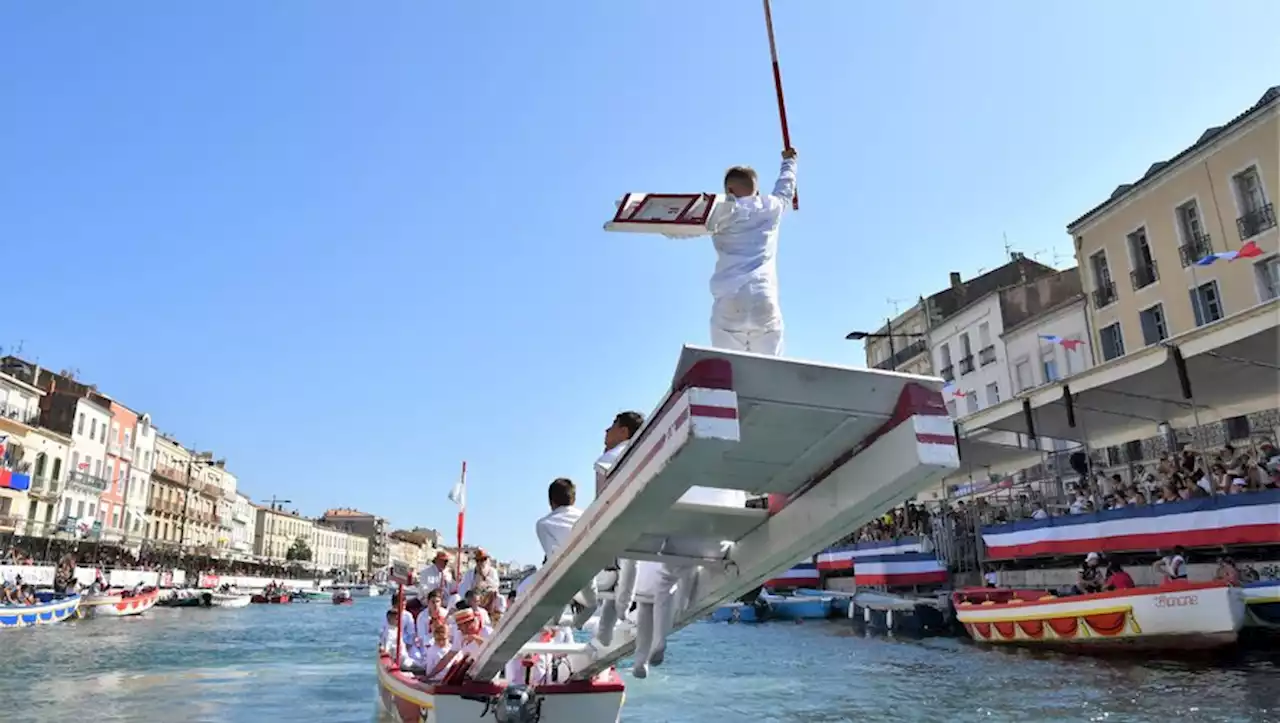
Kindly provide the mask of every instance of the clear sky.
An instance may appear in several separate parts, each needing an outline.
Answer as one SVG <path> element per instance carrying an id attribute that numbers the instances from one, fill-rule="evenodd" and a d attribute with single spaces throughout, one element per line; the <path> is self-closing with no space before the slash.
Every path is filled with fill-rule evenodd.
<path id="1" fill-rule="evenodd" d="M 471 464 L 468 537 L 505 559 L 539 560 L 532 522 L 546 510 L 545 485 L 562 474 L 587 484 L 610 417 L 626 407 L 649 412 L 667 387 L 681 343 L 707 343 L 709 242 L 601 232 L 615 198 L 627 191 L 714 191 L 727 165 L 751 163 L 771 182 L 781 146 L 760 3 L 744 0 L 606 2 L 156 2 L 11 2 L 0 5 L 0 232 L 5 306 L 0 343 L 48 366 L 73 368 L 186 443 L 223 454 L 252 498 L 287 497 L 307 515 L 341 504 L 384 514 L 397 526 L 425 525 L 452 531 L 454 510 L 445 498 L 464 458 Z M 791 355 L 861 365 L 862 347 L 842 340 L 849 330 L 874 327 L 900 303 L 1002 263 L 1002 233 L 1015 248 L 1062 267 L 1072 262 L 1065 223 L 1253 102 L 1280 79 L 1280 45 L 1264 41 L 1259 29 L 1280 27 L 1280 4 L 1270 0 L 990 3 L 775 0 L 774 13 L 795 144 L 803 210 L 784 221 L 779 265 Z"/>

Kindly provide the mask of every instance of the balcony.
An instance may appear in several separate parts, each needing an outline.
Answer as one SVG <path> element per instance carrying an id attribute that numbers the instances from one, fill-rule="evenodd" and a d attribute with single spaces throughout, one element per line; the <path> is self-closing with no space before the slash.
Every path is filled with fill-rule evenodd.
<path id="1" fill-rule="evenodd" d="M 119 456 L 123 459 L 127 461 L 132 461 L 134 456 L 134 448 L 129 446 L 122 446 Z"/>
<path id="2" fill-rule="evenodd" d="M 959 361 L 960 374 L 962 375 L 970 373 L 974 371 L 974 358 L 972 353 L 961 358 Z"/>
<path id="3" fill-rule="evenodd" d="M 1239 234 L 1242 241 L 1249 239 L 1271 228 L 1275 227 L 1277 223 L 1273 204 L 1269 203 L 1238 218 L 1237 223 Z"/>
<path id="4" fill-rule="evenodd" d="M 1152 260 L 1146 264 L 1138 267 L 1131 271 L 1130 275 L 1134 291 L 1149 286 L 1159 280 L 1158 267 L 1156 261 Z"/>
<path id="5" fill-rule="evenodd" d="M 29 426 L 33 426 L 37 423 L 39 416 L 39 409 L 32 410 L 27 408 L 0 402 L 0 417 L 18 422 Z"/>
<path id="6" fill-rule="evenodd" d="M 122 445 L 116 440 L 110 440 L 106 446 L 108 454 L 119 457 L 121 454 L 121 449 Z"/>
<path id="7" fill-rule="evenodd" d="M 1179 247 L 1179 252 L 1182 266 L 1185 268 L 1213 252 L 1211 240 L 1209 234 L 1195 234 L 1188 242 Z"/>
<path id="8" fill-rule="evenodd" d="M 980 350 L 979 355 L 979 362 L 980 366 L 984 367 L 996 361 L 996 351 L 994 345 L 989 345 Z"/>
<path id="9" fill-rule="evenodd" d="M 875 369 L 888 370 L 892 371 L 899 368 L 909 361 L 917 356 L 926 352 L 927 348 L 926 342 L 922 339 L 913 342 L 904 348 L 896 351 L 887 359 L 875 365 Z"/>
<path id="10" fill-rule="evenodd" d="M 183 486 L 187 486 L 187 478 L 184 471 L 174 467 L 166 465 L 157 464 L 153 469 L 152 474 L 157 477 Z"/>
<path id="11" fill-rule="evenodd" d="M 1098 283 L 1097 287 L 1092 293 L 1095 308 L 1102 308 L 1116 301 L 1116 292 L 1114 283 L 1110 281 L 1106 281 Z"/>
<path id="12" fill-rule="evenodd" d="M 198 488 L 198 491 L 208 497 L 215 499 L 220 498 L 222 494 L 221 488 L 217 485 L 213 483 L 205 483 Z"/>
<path id="13" fill-rule="evenodd" d="M 940 370 L 940 376 L 945 380 L 949 382 L 954 380 L 953 366 L 949 364 Z"/>
<path id="14" fill-rule="evenodd" d="M 77 487 L 83 490 L 89 491 L 95 494 L 100 494 L 108 488 L 109 482 L 105 479 L 82 472 L 77 471 L 69 472 L 67 481 L 69 487 Z"/>

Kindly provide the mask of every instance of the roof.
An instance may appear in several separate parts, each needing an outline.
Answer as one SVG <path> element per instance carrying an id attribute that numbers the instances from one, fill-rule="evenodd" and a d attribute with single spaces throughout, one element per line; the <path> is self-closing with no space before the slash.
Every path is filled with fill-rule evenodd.
<path id="1" fill-rule="evenodd" d="M 1203 132 L 1193 144 L 1167 160 L 1153 163 L 1141 177 L 1133 182 L 1119 185 L 1106 200 L 1090 209 L 1078 218 L 1068 224 L 1067 228 L 1069 232 L 1096 214 L 1119 201 L 1152 180 L 1166 170 L 1171 170 L 1179 162 L 1200 150 L 1223 134 L 1259 113 L 1280 98 L 1280 84 L 1269 88 L 1252 106 L 1223 125 L 1212 127 Z"/>
<path id="2" fill-rule="evenodd" d="M 1019 285 L 1035 279 L 1059 273 L 1056 269 L 1019 254 L 1009 262 L 962 284 L 959 288 L 951 287 L 928 297 L 927 303 L 930 309 L 937 313 L 933 323 L 952 317 L 969 306 L 1006 287 Z"/>
<path id="3" fill-rule="evenodd" d="M 378 516 L 352 508 L 334 508 L 325 511 L 321 517 L 324 518 L 375 518 Z"/>

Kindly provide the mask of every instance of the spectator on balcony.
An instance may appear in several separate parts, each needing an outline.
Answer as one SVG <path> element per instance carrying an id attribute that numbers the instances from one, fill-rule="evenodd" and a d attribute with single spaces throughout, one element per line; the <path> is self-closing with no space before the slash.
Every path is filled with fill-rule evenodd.
<path id="1" fill-rule="evenodd" d="M 1217 568 L 1215 572 L 1215 580 L 1222 581 L 1232 586 L 1239 586 L 1241 583 L 1241 575 L 1232 557 L 1228 556 L 1224 556 L 1219 559 Z"/>
<path id="2" fill-rule="evenodd" d="M 1136 587 L 1135 581 L 1121 566 L 1117 561 L 1109 561 L 1107 564 L 1107 576 L 1105 581 L 1104 590 L 1111 590 L 1130 589 Z"/>
<path id="3" fill-rule="evenodd" d="M 1153 564 L 1153 569 L 1162 574 L 1165 582 L 1180 581 L 1185 581 L 1187 577 L 1185 554 L 1185 549 L 1181 546 L 1176 546 L 1170 554 L 1164 556 Z"/>
<path id="4" fill-rule="evenodd" d="M 1075 587 L 1075 594 L 1087 594 L 1101 591 L 1104 583 L 1104 569 L 1100 554 L 1096 552 L 1089 552 L 1077 574 L 1077 581 Z"/>

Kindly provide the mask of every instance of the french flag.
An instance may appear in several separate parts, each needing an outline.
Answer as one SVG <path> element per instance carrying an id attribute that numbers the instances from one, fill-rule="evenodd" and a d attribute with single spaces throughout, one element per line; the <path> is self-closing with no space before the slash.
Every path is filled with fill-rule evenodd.
<path id="1" fill-rule="evenodd" d="M 1133 506 L 1087 514 L 1070 515 L 987 526 L 981 530 L 989 559 L 1010 559 L 1037 556 L 1083 555 L 1092 552 L 1151 551 L 1180 545 L 1186 547 L 1274 544 L 1280 542 L 1280 490 L 1266 490 L 1244 494 L 1178 501 L 1155 505 Z"/>
<path id="2" fill-rule="evenodd" d="M 1061 346 L 1068 351 L 1074 351 L 1080 346 L 1084 344 L 1084 341 L 1079 339 L 1069 339 L 1056 335 L 1052 335 L 1040 334 L 1039 338 L 1047 342 Z"/>
<path id="3" fill-rule="evenodd" d="M 932 552 L 907 552 L 903 553 L 874 555 L 857 559 L 854 575 L 855 583 L 860 586 L 877 586 L 904 587 L 922 585 L 945 584 L 949 578 L 947 569 Z"/>
<path id="4" fill-rule="evenodd" d="M 1212 253 L 1205 256 L 1195 262 L 1196 266 L 1207 266 L 1211 265 L 1217 261 L 1222 260 L 1230 262 L 1239 259 L 1243 259 L 1256 258 L 1262 256 L 1263 252 L 1257 244 L 1253 241 L 1248 241 L 1239 250 Z"/>

